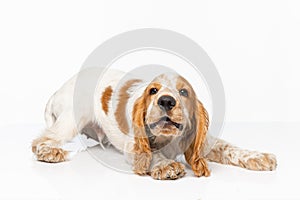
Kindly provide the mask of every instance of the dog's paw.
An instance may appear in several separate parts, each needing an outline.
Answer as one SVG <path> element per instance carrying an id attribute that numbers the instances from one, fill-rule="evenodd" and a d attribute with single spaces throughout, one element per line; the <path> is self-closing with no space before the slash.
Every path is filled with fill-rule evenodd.
<path id="1" fill-rule="evenodd" d="M 60 148 L 52 147 L 51 147 L 47 145 L 42 145 L 35 149 L 35 153 L 37 158 L 37 160 L 52 163 L 56 163 L 65 161 L 67 157 L 68 153 L 68 152 Z"/>
<path id="2" fill-rule="evenodd" d="M 160 162 L 153 167 L 151 171 L 151 177 L 157 180 L 174 180 L 182 177 L 186 174 L 184 165 L 182 163 L 168 160 L 164 161 L 166 160 Z"/>
<path id="3" fill-rule="evenodd" d="M 277 163 L 275 155 L 266 153 L 261 153 L 247 159 L 243 164 L 245 168 L 252 170 L 261 171 L 272 171 L 276 169 L 277 165 Z"/>

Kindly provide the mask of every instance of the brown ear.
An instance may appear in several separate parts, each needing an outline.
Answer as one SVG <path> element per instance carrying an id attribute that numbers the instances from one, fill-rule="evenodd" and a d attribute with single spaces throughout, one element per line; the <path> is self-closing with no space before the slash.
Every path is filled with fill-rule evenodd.
<path id="1" fill-rule="evenodd" d="M 191 125 L 193 126 L 197 126 L 191 129 L 196 131 L 194 138 L 194 139 L 184 154 L 185 154 L 186 161 L 191 165 L 193 171 L 196 176 L 208 176 L 210 175 L 210 171 L 209 171 L 207 166 L 206 159 L 203 157 L 202 152 L 204 145 L 208 128 L 209 122 L 209 118 L 207 112 L 202 103 L 198 100 L 196 106 L 194 116 L 194 124 Z"/>
<path id="2" fill-rule="evenodd" d="M 145 175 L 148 171 L 151 162 L 152 156 L 149 141 L 145 131 L 145 125 L 144 120 L 145 122 L 146 106 L 145 98 L 141 97 L 135 102 L 133 109 L 132 115 L 133 123 L 134 138 L 135 142 L 133 150 L 134 152 L 134 158 L 133 169 L 135 173 L 141 175 Z"/>

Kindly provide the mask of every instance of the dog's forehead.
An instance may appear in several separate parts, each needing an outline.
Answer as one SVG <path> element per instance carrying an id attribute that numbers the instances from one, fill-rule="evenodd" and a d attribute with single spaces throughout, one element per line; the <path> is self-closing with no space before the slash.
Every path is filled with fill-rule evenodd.
<path id="1" fill-rule="evenodd" d="M 175 73 L 170 73 L 166 74 L 162 74 L 156 77 L 152 82 L 159 82 L 162 86 L 163 87 L 169 87 L 176 88 L 176 85 L 179 79 L 180 75 L 179 75 Z"/>

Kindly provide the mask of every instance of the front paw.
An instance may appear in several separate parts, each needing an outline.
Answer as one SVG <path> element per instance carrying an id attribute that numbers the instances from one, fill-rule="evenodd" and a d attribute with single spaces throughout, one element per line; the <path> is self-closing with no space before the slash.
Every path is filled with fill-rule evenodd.
<path id="1" fill-rule="evenodd" d="M 174 180 L 182 177 L 186 174 L 184 165 L 182 163 L 173 161 L 174 160 L 165 160 L 160 162 L 152 168 L 151 173 L 152 178 L 156 179 L 157 180 Z"/>

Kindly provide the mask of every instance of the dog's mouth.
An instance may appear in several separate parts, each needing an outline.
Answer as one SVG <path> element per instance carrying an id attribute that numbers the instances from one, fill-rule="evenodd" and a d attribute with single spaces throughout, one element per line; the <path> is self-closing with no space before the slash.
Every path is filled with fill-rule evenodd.
<path id="1" fill-rule="evenodd" d="M 165 117 L 159 118 L 161 119 L 156 122 L 149 124 L 150 129 L 154 129 L 155 127 L 159 126 L 163 128 L 167 128 L 169 126 L 174 126 L 181 131 L 183 129 L 183 125 L 179 123 L 177 123 L 171 120 L 168 116 L 163 116 Z"/>

